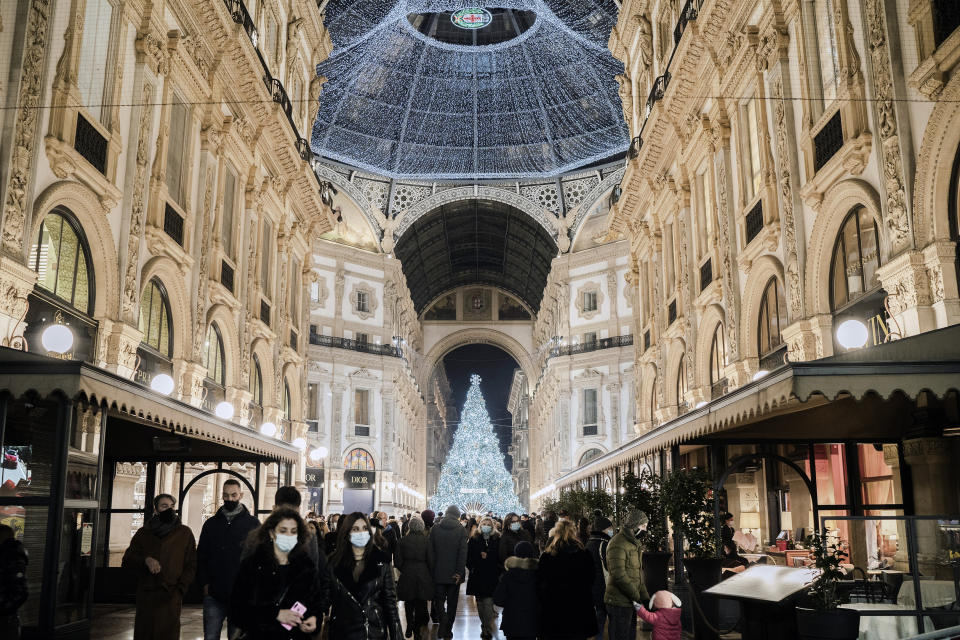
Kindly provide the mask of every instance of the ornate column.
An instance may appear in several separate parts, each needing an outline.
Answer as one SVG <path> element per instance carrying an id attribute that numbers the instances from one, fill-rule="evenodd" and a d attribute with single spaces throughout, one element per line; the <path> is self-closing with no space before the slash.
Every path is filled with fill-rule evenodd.
<path id="1" fill-rule="evenodd" d="M 955 513 L 957 509 L 957 496 L 950 488 L 955 486 L 954 462 L 952 460 L 950 443 L 946 438 L 934 436 L 923 436 L 903 440 L 904 461 L 910 466 L 913 486 L 915 512 L 919 515 L 934 515 Z M 937 575 L 938 561 L 936 551 L 938 547 L 938 533 L 936 520 L 917 521 L 917 534 L 918 562 L 921 573 L 925 575 Z"/>
<path id="2" fill-rule="evenodd" d="M 2 225 L 0 229 L 0 341 L 5 345 L 15 344 L 17 336 L 22 340 L 24 327 L 22 320 L 27 310 L 27 296 L 34 287 L 36 275 L 25 263 L 32 227 L 29 215 L 32 208 L 33 182 L 38 149 L 40 112 L 36 107 L 40 105 L 44 86 L 44 73 L 48 52 L 50 0 L 32 0 L 18 4 L 17 20 L 23 23 L 23 40 L 16 42 L 7 66 L 19 71 L 19 75 L 12 73 L 7 85 L 11 102 L 15 94 L 16 108 L 0 114 L 0 126 L 11 135 L 6 148 L 9 154 L 0 158 L 0 196 L 2 200 Z"/>
<path id="3" fill-rule="evenodd" d="M 732 179 L 730 175 L 730 133 L 729 126 L 723 123 L 719 123 L 711 129 L 711 146 L 714 153 L 718 230 L 718 249 L 722 296 L 724 311 L 724 326 L 726 333 L 727 362 L 733 364 L 740 360 L 739 328 L 740 322 L 740 296 L 738 267 L 735 259 L 736 251 L 735 223 L 730 198 L 732 191 Z M 747 381 L 737 374 L 736 367 L 730 366 L 726 374 L 732 390 Z"/>
<path id="4" fill-rule="evenodd" d="M 891 330 L 899 330 L 903 337 L 914 335 L 936 328 L 936 316 L 932 306 L 933 300 L 931 295 L 929 275 L 923 253 L 916 251 L 907 251 L 877 269 L 877 275 L 888 294 L 889 310 L 895 321 L 891 323 Z"/>
<path id="5" fill-rule="evenodd" d="M 620 383 L 616 382 L 612 382 L 606 385 L 610 400 L 610 426 L 612 448 L 614 449 L 618 447 L 620 443 L 622 430 L 620 422 Z"/>

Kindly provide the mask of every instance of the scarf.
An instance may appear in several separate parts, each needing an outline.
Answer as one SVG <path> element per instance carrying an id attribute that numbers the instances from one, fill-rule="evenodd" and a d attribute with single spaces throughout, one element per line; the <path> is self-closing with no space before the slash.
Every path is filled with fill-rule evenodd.
<path id="1" fill-rule="evenodd" d="M 228 511 L 223 507 L 221 507 L 221 511 L 229 523 L 237 516 L 241 514 L 245 511 L 245 507 L 242 503 L 238 503 L 237 508 L 232 511 Z"/>
<path id="2" fill-rule="evenodd" d="M 147 530 L 154 534 L 158 538 L 163 539 L 182 524 L 179 517 L 175 516 L 169 521 L 165 522 L 159 517 L 155 515 L 151 519 L 147 521 L 146 526 Z"/>

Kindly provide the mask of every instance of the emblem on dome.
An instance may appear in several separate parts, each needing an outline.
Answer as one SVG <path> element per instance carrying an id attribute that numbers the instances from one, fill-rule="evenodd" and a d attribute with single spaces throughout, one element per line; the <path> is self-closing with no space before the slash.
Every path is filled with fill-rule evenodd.
<path id="1" fill-rule="evenodd" d="M 483 28 L 487 26 L 492 22 L 493 18 L 492 14 L 486 9 L 477 7 L 468 7 L 455 11 L 451 16 L 451 20 L 454 25 L 462 29 L 469 29 L 473 30 Z"/>

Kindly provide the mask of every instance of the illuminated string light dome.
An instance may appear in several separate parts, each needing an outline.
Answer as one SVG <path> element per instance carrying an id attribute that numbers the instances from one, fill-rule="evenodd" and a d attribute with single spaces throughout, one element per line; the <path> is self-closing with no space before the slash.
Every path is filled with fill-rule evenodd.
<path id="1" fill-rule="evenodd" d="M 314 154 L 395 178 L 448 179 L 551 177 L 626 151 L 629 139 L 615 78 L 624 68 L 607 50 L 607 42 L 618 15 L 614 0 L 329 0 L 326 22 L 335 50 L 316 70 L 325 79 L 312 138 Z"/>

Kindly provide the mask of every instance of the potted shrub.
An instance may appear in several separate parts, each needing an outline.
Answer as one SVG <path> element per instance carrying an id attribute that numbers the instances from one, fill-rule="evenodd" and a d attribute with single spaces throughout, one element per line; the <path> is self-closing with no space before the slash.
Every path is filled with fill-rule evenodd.
<path id="1" fill-rule="evenodd" d="M 690 584 L 692 595 L 696 598 L 703 615 L 694 615 L 695 638 L 701 639 L 718 637 L 715 630 L 719 618 L 717 599 L 701 597 L 702 592 L 718 583 L 720 579 L 722 566 L 720 559 L 717 555 L 712 496 L 711 478 L 705 470 L 695 468 L 672 471 L 663 481 L 661 491 L 665 511 L 674 529 L 684 542 L 683 562 Z"/>
<path id="2" fill-rule="evenodd" d="M 816 532 L 805 540 L 815 567 L 820 573 L 808 592 L 811 608 L 798 607 L 796 612 L 798 635 L 803 640 L 825 639 L 836 640 L 856 640 L 859 636 L 859 611 L 840 608 L 841 598 L 838 588 L 843 575 L 840 566 L 846 555 L 837 545 L 830 545 L 825 532 Z"/>
<path id="3" fill-rule="evenodd" d="M 623 491 L 622 498 L 623 503 L 644 512 L 649 518 L 647 528 L 637 536 L 644 548 L 642 556 L 644 582 L 649 593 L 667 589 L 670 556 L 668 540 L 669 536 L 662 493 L 662 479 L 646 469 L 639 477 L 632 473 L 626 474 L 622 480 Z"/>

